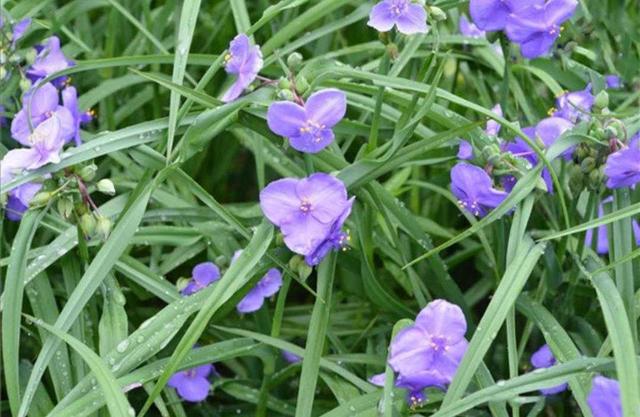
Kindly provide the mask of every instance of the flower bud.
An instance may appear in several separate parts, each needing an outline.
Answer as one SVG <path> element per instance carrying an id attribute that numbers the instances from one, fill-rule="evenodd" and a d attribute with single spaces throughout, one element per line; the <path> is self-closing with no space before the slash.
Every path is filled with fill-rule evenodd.
<path id="1" fill-rule="evenodd" d="M 278 84 L 278 88 L 284 90 L 290 89 L 291 85 L 291 84 L 288 78 L 283 77 L 279 80 Z"/>
<path id="2" fill-rule="evenodd" d="M 277 96 L 280 99 L 288 101 L 292 101 L 294 100 L 294 96 L 291 90 L 287 89 L 283 90 L 278 91 Z"/>
<path id="3" fill-rule="evenodd" d="M 604 182 L 604 167 L 599 168 L 601 169 L 596 169 L 592 170 L 589 174 L 589 188 L 593 190 L 597 190 L 601 188 L 603 186 Z"/>
<path id="4" fill-rule="evenodd" d="M 57 204 L 57 208 L 59 213 L 63 218 L 68 219 L 73 211 L 73 203 L 70 199 L 66 198 L 62 198 L 58 200 Z"/>
<path id="5" fill-rule="evenodd" d="M 98 181 L 96 185 L 97 190 L 100 192 L 104 194 L 111 195 L 115 195 L 116 192 L 115 187 L 113 183 L 110 179 L 103 179 L 99 181 Z"/>
<path id="6" fill-rule="evenodd" d="M 98 237 L 106 241 L 111 231 L 112 223 L 109 218 L 103 216 L 99 216 L 96 224 L 95 231 Z"/>
<path id="7" fill-rule="evenodd" d="M 190 278 L 181 277 L 177 280 L 176 285 L 176 289 L 180 292 L 181 292 L 186 288 L 190 281 Z"/>
<path id="8" fill-rule="evenodd" d="M 389 56 L 392 61 L 397 59 L 399 55 L 399 51 L 398 46 L 394 43 L 389 43 L 386 48 L 387 52 Z"/>
<path id="9" fill-rule="evenodd" d="M 78 173 L 78 175 L 82 180 L 87 182 L 92 181 L 96 174 L 97 170 L 97 166 L 95 164 L 91 164 L 86 166 L 82 167 Z"/>
<path id="10" fill-rule="evenodd" d="M 27 79 L 22 77 L 19 83 L 19 86 L 21 90 L 21 91 L 26 92 L 31 88 L 31 82 Z"/>
<path id="11" fill-rule="evenodd" d="M 96 221 L 91 213 L 84 213 L 80 218 L 79 225 L 85 236 L 92 236 L 96 228 Z"/>
<path id="12" fill-rule="evenodd" d="M 435 6 L 431 6 L 428 8 L 428 12 L 434 21 L 443 21 L 447 19 L 447 14 L 440 8 Z"/>
<path id="13" fill-rule="evenodd" d="M 292 70 L 297 70 L 301 65 L 303 61 L 303 57 L 300 53 L 296 52 L 293 52 L 288 56 L 287 61 L 287 66 Z"/>
<path id="14" fill-rule="evenodd" d="M 28 204 L 32 207 L 36 207 L 45 205 L 50 201 L 53 196 L 53 193 L 45 191 L 37 193 Z"/>
<path id="15" fill-rule="evenodd" d="M 609 97 L 608 93 L 604 90 L 602 90 L 596 95 L 594 103 L 597 108 L 602 109 L 607 108 L 609 104 Z"/>
<path id="16" fill-rule="evenodd" d="M 592 157 L 586 157 L 581 163 L 580 168 L 582 172 L 586 174 L 591 172 L 596 166 L 596 162 L 594 158 Z"/>
<path id="17" fill-rule="evenodd" d="M 37 54 L 37 53 L 34 48 L 30 48 L 25 54 L 25 59 L 27 64 L 29 65 L 33 64 L 36 58 Z"/>
<path id="18" fill-rule="evenodd" d="M 308 80 L 303 76 L 298 76 L 296 79 L 296 89 L 300 94 L 304 94 L 309 88 L 310 86 Z"/>

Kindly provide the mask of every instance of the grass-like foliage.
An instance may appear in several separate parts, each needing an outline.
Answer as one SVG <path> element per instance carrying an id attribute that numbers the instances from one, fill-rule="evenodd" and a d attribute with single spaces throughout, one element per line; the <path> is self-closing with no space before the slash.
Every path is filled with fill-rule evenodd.
<path id="1" fill-rule="evenodd" d="M 393 417 L 397 416 L 640 417 L 640 258 L 640 189 L 640 4 L 633 0 L 5 0 L 0 1 L 0 266 L 1 312 L 0 414 L 14 417 L 197 416 Z"/>

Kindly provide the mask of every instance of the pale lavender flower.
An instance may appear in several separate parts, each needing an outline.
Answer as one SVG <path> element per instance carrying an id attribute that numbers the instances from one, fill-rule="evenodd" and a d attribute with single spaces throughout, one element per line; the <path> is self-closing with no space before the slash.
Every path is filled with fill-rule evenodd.
<path id="1" fill-rule="evenodd" d="M 596 252 L 601 255 L 605 255 L 609 253 L 609 246 L 607 225 L 602 225 L 597 227 L 595 237 Z M 636 244 L 640 247 L 640 225 L 634 218 L 632 221 L 632 227 L 634 234 Z M 601 202 L 598 207 L 598 218 L 604 217 L 604 204 L 611 203 L 614 197 L 610 196 Z M 585 245 L 591 248 L 594 238 L 594 233 L 593 229 L 588 229 L 585 235 Z"/>
<path id="2" fill-rule="evenodd" d="M 520 44 L 521 53 L 526 58 L 533 59 L 548 54 L 555 41 L 560 35 L 562 23 L 571 18 L 577 6 L 577 0 L 550 0 L 543 4 L 534 4 L 530 6 L 513 11 L 508 17 L 505 30 L 507 35 L 511 41 Z"/>
<path id="3" fill-rule="evenodd" d="M 58 37 L 52 36 L 42 45 L 36 47 L 38 54 L 34 62 L 27 71 L 27 75 L 34 83 L 39 80 L 60 71 L 75 65 L 74 62 L 66 58 L 60 46 L 60 41 Z M 67 77 L 60 77 L 53 81 L 57 86 L 63 85 Z"/>
<path id="4" fill-rule="evenodd" d="M 591 83 L 584 90 L 568 92 L 559 97 L 556 102 L 557 111 L 552 115 L 555 117 L 560 117 L 575 123 L 582 121 L 590 120 L 590 113 L 594 104 L 595 98 L 592 93 Z"/>
<path id="5" fill-rule="evenodd" d="M 542 369 L 551 367 L 555 365 L 557 361 L 548 345 L 546 343 L 541 347 L 532 355 L 530 360 L 532 365 L 535 369 Z M 557 386 L 545 389 L 541 389 L 540 392 L 545 396 L 557 394 L 566 390 L 568 385 L 565 383 Z"/>
<path id="6" fill-rule="evenodd" d="M 476 166 L 462 162 L 454 166 L 451 172 L 451 186 L 452 192 L 457 199 L 460 206 L 475 216 L 483 217 L 493 208 L 497 207 L 509 195 L 504 191 L 498 190 L 493 187 L 492 180 L 484 170 Z"/>
<path id="7" fill-rule="evenodd" d="M 443 388 L 451 382 L 466 351 L 468 343 L 464 336 L 467 328 L 465 317 L 459 307 L 444 300 L 434 300 L 425 307 L 417 316 L 414 324 L 400 331 L 391 343 L 389 360 L 389 364 L 398 375 L 396 385 L 407 389 L 412 393 L 418 393 L 428 387 Z"/>
<path id="8" fill-rule="evenodd" d="M 232 86 L 226 92 L 222 98 L 222 102 L 229 102 L 234 100 L 239 97 L 242 93 L 256 78 L 263 65 L 262 53 L 257 45 L 252 46 L 247 35 L 243 34 L 239 34 L 231 41 L 227 55 L 224 57 L 225 63 L 225 69 L 227 73 L 235 75 L 236 79 Z"/>
<path id="9" fill-rule="evenodd" d="M 342 91 L 335 89 L 324 89 L 311 95 L 303 106 L 289 101 L 281 101 L 271 104 L 268 110 L 267 117 L 268 126 L 274 133 L 288 138 L 292 147 L 299 151 L 309 153 L 317 153 L 332 143 L 335 137 L 332 128 L 345 117 L 347 107 L 346 96 Z"/>
<path id="10" fill-rule="evenodd" d="M 12 121 L 11 128 L 12 137 L 23 145 L 28 146 L 32 146 L 29 138 L 32 133 L 31 128 L 36 129 L 42 123 L 55 115 L 60 123 L 60 133 L 62 141 L 65 143 L 75 137 L 77 130 L 74 121 L 73 115 L 67 107 L 59 105 L 59 97 L 58 90 L 50 83 L 46 83 L 36 89 L 31 90 L 25 94 L 22 101 L 23 107 L 15 116 Z M 28 114 L 30 114 L 31 123 L 29 124 Z"/>
<path id="11" fill-rule="evenodd" d="M 5 157 L 6 158 L 10 156 L 13 160 L 12 165 L 16 168 L 21 168 L 29 170 L 38 168 L 49 163 L 56 163 L 60 162 L 60 153 L 64 145 L 64 141 L 62 135 L 61 124 L 57 115 L 54 114 L 36 127 L 34 131 L 27 137 L 27 144 L 31 147 L 24 149 L 16 149 L 9 152 Z"/>
<path id="12" fill-rule="evenodd" d="M 533 4 L 543 4 L 545 0 L 470 0 L 469 5 L 469 11 L 474 23 L 480 29 L 487 31 L 494 31 L 504 29 L 506 25 L 508 16 L 515 11 Z"/>
<path id="13" fill-rule="evenodd" d="M 623 417 L 620 390 L 620 385 L 618 381 L 600 376 L 597 376 L 593 378 L 592 388 L 587 398 L 587 402 L 591 410 L 594 417 Z"/>
<path id="14" fill-rule="evenodd" d="M 200 402 L 205 400 L 209 393 L 211 384 L 208 378 L 212 373 L 216 373 L 213 364 L 206 364 L 188 370 L 180 371 L 172 375 L 166 385 L 176 389 L 179 396 L 184 400 L 190 402 Z"/>
<path id="15" fill-rule="evenodd" d="M 188 283 L 181 292 L 185 296 L 194 294 L 219 280 L 221 276 L 219 268 L 213 262 L 204 262 L 195 266 L 192 271 L 192 277 Z"/>
<path id="16" fill-rule="evenodd" d="M 640 136 L 638 136 L 630 142 L 628 146 L 609 155 L 606 162 L 604 173 L 607 178 L 607 187 L 611 189 L 626 187 L 631 187 L 640 182 Z"/>
<path id="17" fill-rule="evenodd" d="M 22 185 L 10 191 L 8 194 L 6 209 L 6 218 L 12 221 L 19 221 L 22 217 L 23 213 L 28 210 L 29 204 L 35 195 L 42 189 L 43 185 L 39 183 L 31 183 L 31 182 Z"/>
<path id="18" fill-rule="evenodd" d="M 266 217 L 274 224 L 279 227 L 284 236 L 284 241 L 288 248 L 294 252 L 304 256 L 312 255 L 331 235 L 337 222 L 351 206 L 353 199 L 348 199 L 346 188 L 340 180 L 330 175 L 322 173 L 316 173 L 304 179 L 287 178 L 271 182 L 260 194 L 260 206 Z"/>
<path id="19" fill-rule="evenodd" d="M 413 2 L 409 0 L 383 0 L 375 5 L 372 9 L 369 16 L 368 26 L 372 27 L 381 32 L 389 32 L 395 25 L 400 33 L 407 35 L 418 33 L 426 33 L 428 29 L 426 22 L 427 16 L 424 6 Z"/>
<path id="20" fill-rule="evenodd" d="M 256 285 L 245 296 L 237 305 L 237 311 L 241 313 L 249 313 L 254 312 L 260 309 L 264 303 L 264 300 L 276 294 L 282 285 L 282 274 L 277 268 L 271 268 Z"/>
<path id="21" fill-rule="evenodd" d="M 466 37 L 477 39 L 482 39 L 486 38 L 486 32 L 480 29 L 473 23 L 469 21 L 465 15 L 461 15 L 459 19 L 459 30 L 462 35 Z"/>

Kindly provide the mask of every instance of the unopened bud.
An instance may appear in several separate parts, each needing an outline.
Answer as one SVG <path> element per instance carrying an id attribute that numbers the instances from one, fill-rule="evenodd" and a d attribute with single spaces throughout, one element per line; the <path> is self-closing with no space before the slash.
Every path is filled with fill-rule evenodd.
<path id="1" fill-rule="evenodd" d="M 300 53 L 296 52 L 293 52 L 288 56 L 287 61 L 287 66 L 292 70 L 297 70 L 301 65 L 303 61 L 303 57 Z"/>
<path id="2" fill-rule="evenodd" d="M 277 95 L 279 99 L 285 100 L 288 101 L 293 101 L 294 99 L 294 95 L 292 91 L 288 89 L 284 90 L 282 90 L 278 91 Z"/>
<path id="3" fill-rule="evenodd" d="M 607 108 L 609 104 L 609 97 L 608 93 L 604 90 L 602 90 L 596 95 L 594 103 L 597 108 L 602 109 Z"/>
<path id="4" fill-rule="evenodd" d="M 296 80 L 296 87 L 297 91 L 301 94 L 304 94 L 310 87 L 310 85 L 305 76 L 298 76 Z"/>
<path id="5" fill-rule="evenodd" d="M 96 224 L 95 231 L 98 237 L 106 241 L 111 231 L 112 223 L 109 218 L 103 216 L 99 216 Z"/>
<path id="6" fill-rule="evenodd" d="M 395 60 L 397 59 L 399 55 L 399 51 L 398 46 L 394 43 L 389 43 L 386 48 L 389 56 L 391 60 Z"/>
<path id="7" fill-rule="evenodd" d="M 281 77 L 278 83 L 278 88 L 283 89 L 283 90 L 290 89 L 291 85 L 290 80 L 284 77 Z"/>
<path id="8" fill-rule="evenodd" d="M 583 173 L 590 173 L 596 166 L 596 162 L 594 158 L 592 157 L 586 157 L 582 162 L 580 166 L 581 169 Z"/>
<path id="9" fill-rule="evenodd" d="M 79 224 L 81 229 L 86 236 L 92 236 L 96 228 L 96 221 L 91 213 L 84 213 L 80 218 Z"/>
<path id="10" fill-rule="evenodd" d="M 58 200 L 57 204 L 57 208 L 59 213 L 63 218 L 68 219 L 73 211 L 73 202 L 70 200 L 66 198 L 62 198 Z"/>
<path id="11" fill-rule="evenodd" d="M 44 191 L 45 192 L 40 192 L 35 195 L 31 200 L 29 204 L 32 207 L 36 207 L 45 205 L 50 201 L 53 196 L 54 195 L 50 192 Z"/>
<path id="12" fill-rule="evenodd" d="M 34 48 L 30 48 L 25 54 L 25 57 L 26 63 L 30 65 L 34 63 L 35 59 L 36 59 L 37 53 Z"/>
<path id="13" fill-rule="evenodd" d="M 97 171 L 97 167 L 95 164 L 91 164 L 81 168 L 78 174 L 81 179 L 86 182 L 92 181 L 95 177 Z"/>
<path id="14" fill-rule="evenodd" d="M 604 183 L 604 174 L 603 167 L 600 168 L 602 169 L 596 169 L 592 170 L 589 174 L 589 187 L 593 190 L 597 190 L 601 188 Z"/>
<path id="15" fill-rule="evenodd" d="M 180 292 L 182 292 L 187 286 L 190 282 L 191 281 L 190 278 L 181 277 L 177 280 L 176 285 L 176 289 Z"/>
<path id="16" fill-rule="evenodd" d="M 32 84 L 31 84 L 30 80 L 29 80 L 25 78 L 21 78 L 20 83 L 19 81 L 19 86 L 21 90 L 21 91 L 26 92 L 31 89 Z"/>
<path id="17" fill-rule="evenodd" d="M 109 195 L 115 195 L 116 192 L 115 187 L 113 183 L 110 179 L 103 179 L 99 181 L 98 181 L 96 185 L 97 190 L 102 193 Z"/>
<path id="18" fill-rule="evenodd" d="M 432 19 L 436 21 L 443 21 L 447 19 L 447 14 L 440 8 L 435 6 L 431 6 L 428 8 L 428 12 Z"/>

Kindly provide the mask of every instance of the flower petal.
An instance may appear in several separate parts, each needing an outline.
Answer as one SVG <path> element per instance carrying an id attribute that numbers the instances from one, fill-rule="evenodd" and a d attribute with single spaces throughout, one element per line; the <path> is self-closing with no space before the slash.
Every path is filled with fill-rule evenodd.
<path id="1" fill-rule="evenodd" d="M 305 104 L 305 108 L 307 116 L 310 120 L 327 128 L 331 128 L 343 119 L 346 113 L 347 103 L 345 93 L 337 89 L 324 89 L 313 94 L 308 98 Z"/>
<path id="2" fill-rule="evenodd" d="M 290 145 L 295 149 L 301 152 L 310 153 L 317 153 L 324 149 L 333 142 L 335 137 L 333 131 L 329 129 L 323 129 L 314 133 L 308 132 L 295 136 L 289 137 Z"/>
<path id="3" fill-rule="evenodd" d="M 282 285 L 282 275 L 280 271 L 276 268 L 270 268 L 267 272 L 263 278 L 258 282 L 257 286 L 262 296 L 266 298 L 272 296 L 277 293 Z"/>
<path id="4" fill-rule="evenodd" d="M 264 302 L 264 298 L 257 287 L 253 287 L 238 304 L 236 308 L 238 312 L 243 313 L 249 313 L 254 312 L 260 309 Z"/>
<path id="5" fill-rule="evenodd" d="M 323 173 L 315 173 L 299 182 L 296 188 L 296 192 L 300 199 L 309 201 L 311 205 L 311 214 L 318 222 L 325 223 L 332 223 L 342 215 L 348 203 L 346 189 L 342 181 L 330 175 Z"/>
<path id="6" fill-rule="evenodd" d="M 200 402 L 205 400 L 209 393 L 210 387 L 210 382 L 205 378 L 199 377 L 192 377 L 183 379 L 182 383 L 177 387 L 177 391 L 180 397 L 189 402 Z"/>
<path id="7" fill-rule="evenodd" d="M 433 337 L 444 338 L 448 347 L 459 342 L 464 338 L 467 328 L 466 319 L 460 307 L 444 300 L 434 300 L 427 305 L 418 315 L 416 319 L 416 325 L 425 330 L 426 333 Z"/>
<path id="8" fill-rule="evenodd" d="M 260 207 L 267 218 L 274 224 L 279 226 L 300 211 L 300 206 L 301 202 L 296 190 L 300 180 L 289 178 L 285 178 L 273 182 L 267 185 L 260 193 Z"/>
<path id="9" fill-rule="evenodd" d="M 398 31 L 406 35 L 410 35 L 418 33 L 425 33 L 428 31 L 428 27 L 426 23 L 427 15 L 424 6 L 414 3 L 409 3 L 407 6 L 407 11 L 398 17 L 396 23 Z"/>
<path id="10" fill-rule="evenodd" d="M 331 224 L 324 224 L 319 222 L 313 217 L 304 213 L 300 212 L 280 225 L 284 238 L 284 242 L 289 249 L 294 252 L 304 256 L 308 255 L 314 251 L 325 239 L 331 228 Z"/>
<path id="11" fill-rule="evenodd" d="M 192 278 L 199 284 L 204 287 L 220 279 L 220 270 L 214 263 L 210 262 L 204 262 L 195 266 L 192 271 Z"/>
<path id="12" fill-rule="evenodd" d="M 381 32 L 385 32 L 390 31 L 395 23 L 395 18 L 391 10 L 391 5 L 389 0 L 384 0 L 374 6 L 371 11 L 369 16 L 369 20 L 367 23 L 368 26 L 372 27 Z"/>
<path id="13" fill-rule="evenodd" d="M 300 135 L 302 127 L 303 128 L 307 120 L 306 110 L 297 104 L 287 101 L 281 101 L 270 104 L 267 114 L 267 122 L 270 129 L 275 133 L 281 136 L 291 137 Z"/>

